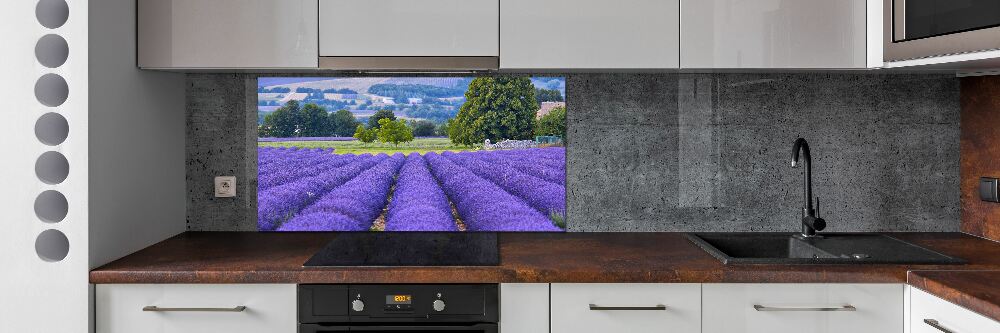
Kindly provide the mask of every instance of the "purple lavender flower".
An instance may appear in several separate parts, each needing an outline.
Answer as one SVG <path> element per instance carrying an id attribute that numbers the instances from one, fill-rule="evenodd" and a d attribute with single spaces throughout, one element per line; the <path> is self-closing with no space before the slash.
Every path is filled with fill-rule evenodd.
<path id="1" fill-rule="evenodd" d="M 277 230 L 280 231 L 317 231 L 321 230 L 328 231 L 351 230 L 356 227 L 357 222 L 349 217 L 337 213 L 327 212 L 319 212 L 310 214 L 298 215 L 293 219 L 281 225 Z"/>
<path id="2" fill-rule="evenodd" d="M 565 186 L 565 157 L 563 148 L 534 148 L 532 149 L 488 152 L 482 156 L 484 161 L 492 163 L 497 163 L 507 165 L 512 167 L 523 173 L 554 183 Z"/>
<path id="3" fill-rule="evenodd" d="M 316 149 L 273 147 L 259 147 L 258 152 L 258 222 L 260 230 L 301 231 L 329 230 L 334 231 L 367 231 L 385 206 L 395 176 L 397 183 L 386 217 L 386 231 L 457 231 L 450 203 L 454 204 L 469 231 L 562 231 L 549 219 L 554 214 L 563 215 L 565 210 L 565 148 L 540 148 L 453 154 L 401 155 L 333 155 L 331 149 Z"/>
<path id="4" fill-rule="evenodd" d="M 565 188 L 561 185 L 549 182 L 539 178 L 523 173 L 508 165 L 501 163 L 489 163 L 481 160 L 492 153 L 486 152 L 473 152 L 455 153 L 445 152 L 442 156 L 446 157 L 457 164 L 471 171 L 476 175 L 488 180 L 507 192 L 520 198 L 544 215 L 556 214 L 560 216 L 565 215 Z"/>
<path id="5" fill-rule="evenodd" d="M 267 231 L 274 230 L 297 213 L 301 209 L 311 204 L 317 199 L 331 190 L 353 178 L 365 170 L 388 157 L 384 154 L 373 156 L 367 154 L 358 156 L 355 161 L 342 167 L 329 170 L 311 177 L 307 177 L 267 189 L 258 193 L 258 230 Z"/>
<path id="6" fill-rule="evenodd" d="M 417 153 L 411 153 L 400 171 L 391 203 L 390 203 L 386 221 L 386 231 L 458 231 L 457 226 L 451 212 L 451 208 L 447 197 L 428 169 L 425 159 Z"/>
<path id="7" fill-rule="evenodd" d="M 353 231 L 359 231 L 368 230 L 385 207 L 394 177 L 405 159 L 402 154 L 398 153 L 390 157 L 385 158 L 378 164 L 328 192 L 321 197 L 311 205 L 305 208 L 289 221 L 292 225 L 301 225 L 306 223 L 297 221 L 300 215 L 304 216 L 319 213 L 334 213 L 348 218 L 355 223 L 348 225 L 337 222 L 343 228 L 326 230 Z"/>
<path id="8" fill-rule="evenodd" d="M 425 157 L 430 166 L 435 177 L 440 181 L 445 192 L 455 205 L 469 231 L 562 231 L 544 215 L 494 184 L 477 176 L 443 157 L 434 153 L 428 153 Z"/>
<path id="9" fill-rule="evenodd" d="M 319 174 L 331 169 L 343 166 L 354 160 L 354 154 L 339 155 L 335 155 L 324 152 L 316 152 L 314 153 L 300 157 L 276 157 L 276 161 L 262 167 L 258 167 L 258 191 L 262 191 L 270 188 L 279 185 L 302 178 Z"/>

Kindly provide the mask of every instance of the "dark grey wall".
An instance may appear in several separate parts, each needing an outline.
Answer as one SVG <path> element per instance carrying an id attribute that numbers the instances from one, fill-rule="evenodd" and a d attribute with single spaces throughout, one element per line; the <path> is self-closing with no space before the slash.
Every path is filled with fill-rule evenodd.
<path id="1" fill-rule="evenodd" d="M 814 193 L 821 198 L 821 211 L 831 231 L 957 231 L 959 227 L 959 84 L 953 76 L 927 75 L 831 73 L 769 74 L 574 74 L 567 76 L 568 126 L 568 221 L 570 231 L 797 231 L 802 201 L 802 170 L 790 168 L 791 143 L 799 136 L 809 139 L 813 151 Z M 197 74 L 188 76 L 188 221 L 190 230 L 255 230 L 255 81 L 252 75 Z M 238 175 L 238 198 L 212 199 L 212 177 L 230 173 Z"/>
<path id="2" fill-rule="evenodd" d="M 254 76 L 242 74 L 188 74 L 186 87 L 187 113 L 187 220 L 189 230 L 224 231 L 256 231 L 257 170 L 256 149 L 256 80 Z M 214 176 L 237 175 L 236 198 L 214 198 Z"/>

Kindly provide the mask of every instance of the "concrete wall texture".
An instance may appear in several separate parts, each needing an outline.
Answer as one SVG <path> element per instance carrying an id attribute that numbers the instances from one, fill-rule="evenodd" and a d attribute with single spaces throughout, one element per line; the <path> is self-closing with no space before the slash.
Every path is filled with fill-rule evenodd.
<path id="1" fill-rule="evenodd" d="M 820 213 L 830 224 L 826 231 L 955 231 L 959 230 L 959 81 L 954 76 L 856 73 L 658 74 L 567 74 L 568 131 L 567 158 L 567 202 L 569 231 L 798 231 L 802 196 L 802 170 L 790 168 L 792 142 L 799 137 L 807 138 L 812 149 L 814 194 L 821 198 Z M 188 226 L 190 230 L 256 230 L 255 74 L 190 74 L 187 79 L 188 121 Z M 239 176 L 237 198 L 212 198 L 212 177 L 232 174 Z"/>
<path id="2" fill-rule="evenodd" d="M 187 113 L 187 209 L 188 230 L 225 231 L 256 231 L 256 181 L 257 177 L 256 142 L 256 77 L 244 74 L 188 74 L 186 87 Z M 236 198 L 214 198 L 214 176 L 237 176 Z"/>

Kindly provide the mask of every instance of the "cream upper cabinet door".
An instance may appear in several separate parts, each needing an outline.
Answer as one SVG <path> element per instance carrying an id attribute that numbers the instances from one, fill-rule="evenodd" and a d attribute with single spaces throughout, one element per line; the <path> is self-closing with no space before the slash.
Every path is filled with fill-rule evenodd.
<path id="1" fill-rule="evenodd" d="M 319 0 L 320 12 L 320 56 L 356 57 L 387 56 L 402 57 L 434 56 L 471 57 L 485 56 L 494 57 L 499 56 L 499 0 Z"/>
<path id="2" fill-rule="evenodd" d="M 730 0 L 681 0 L 681 68 L 862 68 L 869 67 L 867 54 L 870 34 L 875 40 L 872 46 L 881 45 L 881 26 L 872 26 L 871 35 L 868 30 L 868 2 L 882 3 L 872 0 Z M 881 58 L 881 49 L 873 50 L 878 52 L 877 58 Z"/>
<path id="3" fill-rule="evenodd" d="M 317 0 L 138 0 L 138 63 L 141 68 L 313 68 L 318 67 L 317 14 Z"/>
<path id="4" fill-rule="evenodd" d="M 910 307 L 909 324 L 911 331 L 906 333 L 939 333 L 943 332 L 962 333 L 1000 333 L 1000 323 L 918 289 L 910 287 Z"/>
<path id="5" fill-rule="evenodd" d="M 850 333 L 903 333 L 905 287 L 901 284 L 703 284 L 703 333 L 829 333 L 845 332 Z"/>
<path id="6" fill-rule="evenodd" d="M 699 333 L 701 329 L 701 284 L 577 284 L 563 283 L 551 285 L 551 333 L 601 333 L 618 332 L 641 333 L 667 332 L 676 333 Z"/>
<path id="7" fill-rule="evenodd" d="M 678 67 L 679 45 L 679 5 L 677 0 L 502 0 L 501 5 L 501 52 L 500 63 L 501 69 L 669 69 Z"/>

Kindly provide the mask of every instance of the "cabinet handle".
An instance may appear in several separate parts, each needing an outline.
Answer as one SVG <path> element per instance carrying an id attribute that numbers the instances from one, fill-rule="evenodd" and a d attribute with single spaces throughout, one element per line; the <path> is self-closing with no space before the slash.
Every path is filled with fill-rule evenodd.
<path id="1" fill-rule="evenodd" d="M 942 326 L 937 320 L 931 319 L 924 319 L 923 322 L 928 325 L 942 332 L 947 333 L 956 333 Z"/>
<path id="2" fill-rule="evenodd" d="M 798 311 L 857 311 L 856 307 L 851 305 L 847 305 L 835 307 L 772 307 L 760 305 L 759 304 L 753 306 L 756 311 L 762 311 L 760 312 L 769 311 L 779 312 Z"/>
<path id="3" fill-rule="evenodd" d="M 146 306 L 142 308 L 142 311 L 153 312 L 242 312 L 246 310 L 246 306 L 238 306 L 230 308 L 166 308 L 155 306 Z"/>
<path id="4" fill-rule="evenodd" d="M 593 304 L 589 304 L 589 309 L 597 311 L 609 311 L 632 310 L 666 310 L 667 306 L 664 305 L 646 306 L 600 306 Z"/>

